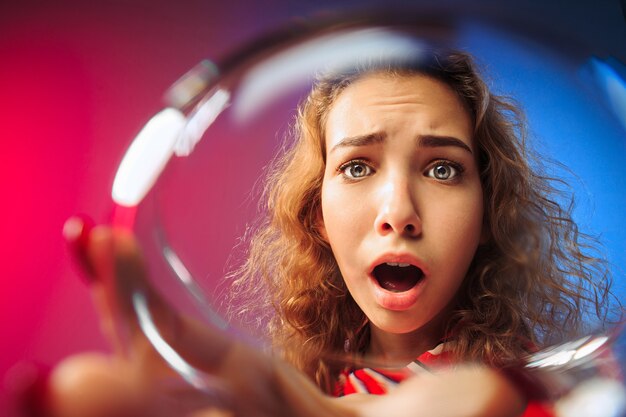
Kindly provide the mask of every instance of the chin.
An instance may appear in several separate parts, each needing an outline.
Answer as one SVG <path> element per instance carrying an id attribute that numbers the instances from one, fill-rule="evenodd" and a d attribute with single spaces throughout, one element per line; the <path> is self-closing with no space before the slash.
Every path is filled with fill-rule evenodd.
<path id="1" fill-rule="evenodd" d="M 424 327 L 426 323 L 422 322 L 416 322 L 412 316 L 412 320 L 403 320 L 398 318 L 394 318 L 382 320 L 371 320 L 372 324 L 377 327 L 381 331 L 386 333 L 402 335 L 403 334 L 407 334 L 417 332 Z"/>

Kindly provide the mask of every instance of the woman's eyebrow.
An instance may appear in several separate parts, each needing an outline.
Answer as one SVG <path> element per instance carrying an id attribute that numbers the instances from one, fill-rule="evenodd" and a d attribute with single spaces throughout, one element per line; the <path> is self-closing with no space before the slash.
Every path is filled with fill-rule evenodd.
<path id="1" fill-rule="evenodd" d="M 451 136 L 429 135 L 420 135 L 418 138 L 418 146 L 423 147 L 447 147 L 449 146 L 458 147 L 467 151 L 471 154 L 473 153 L 470 147 L 460 139 Z M 340 148 L 365 146 L 384 142 L 387 139 L 385 133 L 379 132 L 369 134 L 347 137 L 342 139 L 330 149 L 330 153 Z"/>
<path id="2" fill-rule="evenodd" d="M 449 136 L 427 135 L 420 135 L 418 139 L 418 146 L 423 147 L 444 147 L 449 146 L 458 147 L 463 149 L 467 151 L 471 154 L 473 154 L 472 150 L 466 143 L 459 139 L 454 137 Z"/>
<path id="3" fill-rule="evenodd" d="M 347 137 L 342 139 L 336 144 L 331 148 L 330 152 L 332 152 L 339 148 L 350 147 L 357 147 L 380 143 L 384 142 L 386 138 L 385 134 L 381 132 L 376 132 L 370 134 Z"/>

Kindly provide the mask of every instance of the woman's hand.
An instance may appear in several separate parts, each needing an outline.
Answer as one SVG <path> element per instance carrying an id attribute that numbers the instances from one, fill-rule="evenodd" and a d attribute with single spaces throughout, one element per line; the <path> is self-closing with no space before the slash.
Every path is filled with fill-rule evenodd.
<path id="1" fill-rule="evenodd" d="M 499 372 L 482 365 L 465 364 L 448 370 L 443 370 L 434 374 L 423 374 L 410 378 L 399 385 L 397 389 L 373 403 L 368 407 L 364 416 L 379 416 L 384 415 L 398 417 L 432 416 L 443 417 L 475 417 L 479 416 L 488 417 L 512 417 L 521 415 L 525 409 L 526 403 L 522 395 L 512 383 Z"/>
<path id="2" fill-rule="evenodd" d="M 304 375 L 280 360 L 270 357 L 217 329 L 178 314 L 149 285 L 137 242 L 131 232 L 100 226 L 90 229 L 81 219 L 71 219 L 64 232 L 87 276 L 95 304 L 101 319 L 102 330 L 114 348 L 113 355 L 83 354 L 68 358 L 54 369 L 50 378 L 47 406 L 51 417 L 181 416 L 206 417 L 239 416 L 289 417 L 412 416 L 515 416 L 523 410 L 523 401 L 510 383 L 496 372 L 480 366 L 467 366 L 435 375 L 420 376 L 407 380 L 391 393 L 383 397 L 355 395 L 337 399 L 328 398 Z M 131 298 L 136 292 L 144 295 L 154 322 L 163 338 L 189 364 L 216 378 L 223 390 L 219 399 L 207 397 L 183 383 L 154 349 L 139 327 Z"/>
<path id="3" fill-rule="evenodd" d="M 53 370 L 50 380 L 47 404 L 51 415 L 61 417 L 88 416 L 96 417 L 125 416 L 231 415 L 236 416 L 351 416 L 349 409 L 334 402 L 324 395 L 303 375 L 284 363 L 260 352 L 220 330 L 178 314 L 150 287 L 137 242 L 130 232 L 99 225 L 91 230 L 83 220 L 75 218 L 69 221 L 65 229 L 65 235 L 78 261 L 85 271 L 101 321 L 102 330 L 114 348 L 114 355 L 82 354 L 68 358 Z M 152 318 L 166 342 L 189 364 L 216 378 L 223 392 L 217 400 L 203 395 L 185 384 L 169 367 L 148 341 L 139 327 L 132 303 L 134 294 L 142 294 L 145 298 Z"/>

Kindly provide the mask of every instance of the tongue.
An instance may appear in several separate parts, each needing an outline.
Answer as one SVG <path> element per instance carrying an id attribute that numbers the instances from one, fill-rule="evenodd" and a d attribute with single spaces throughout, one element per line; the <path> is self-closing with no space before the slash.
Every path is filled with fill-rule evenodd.
<path id="1" fill-rule="evenodd" d="M 383 288 L 389 291 L 396 292 L 402 292 L 407 291 L 414 287 L 419 281 L 422 278 L 423 274 L 421 270 L 415 266 L 401 267 L 390 266 L 386 264 L 383 264 L 376 267 L 373 273 L 379 284 Z"/>

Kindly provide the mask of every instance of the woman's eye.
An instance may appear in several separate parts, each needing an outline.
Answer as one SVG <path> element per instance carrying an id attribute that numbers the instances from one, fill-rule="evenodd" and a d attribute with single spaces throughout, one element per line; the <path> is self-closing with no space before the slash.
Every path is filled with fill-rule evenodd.
<path id="1" fill-rule="evenodd" d="M 431 168 L 427 172 L 427 176 L 439 180 L 449 180 L 454 179 L 461 173 L 461 169 L 449 163 L 437 163 Z"/>
<path id="2" fill-rule="evenodd" d="M 344 176 L 350 179 L 356 179 L 368 176 L 372 174 L 373 170 L 370 166 L 363 162 L 357 161 L 352 161 L 340 166 L 339 170 Z"/>

